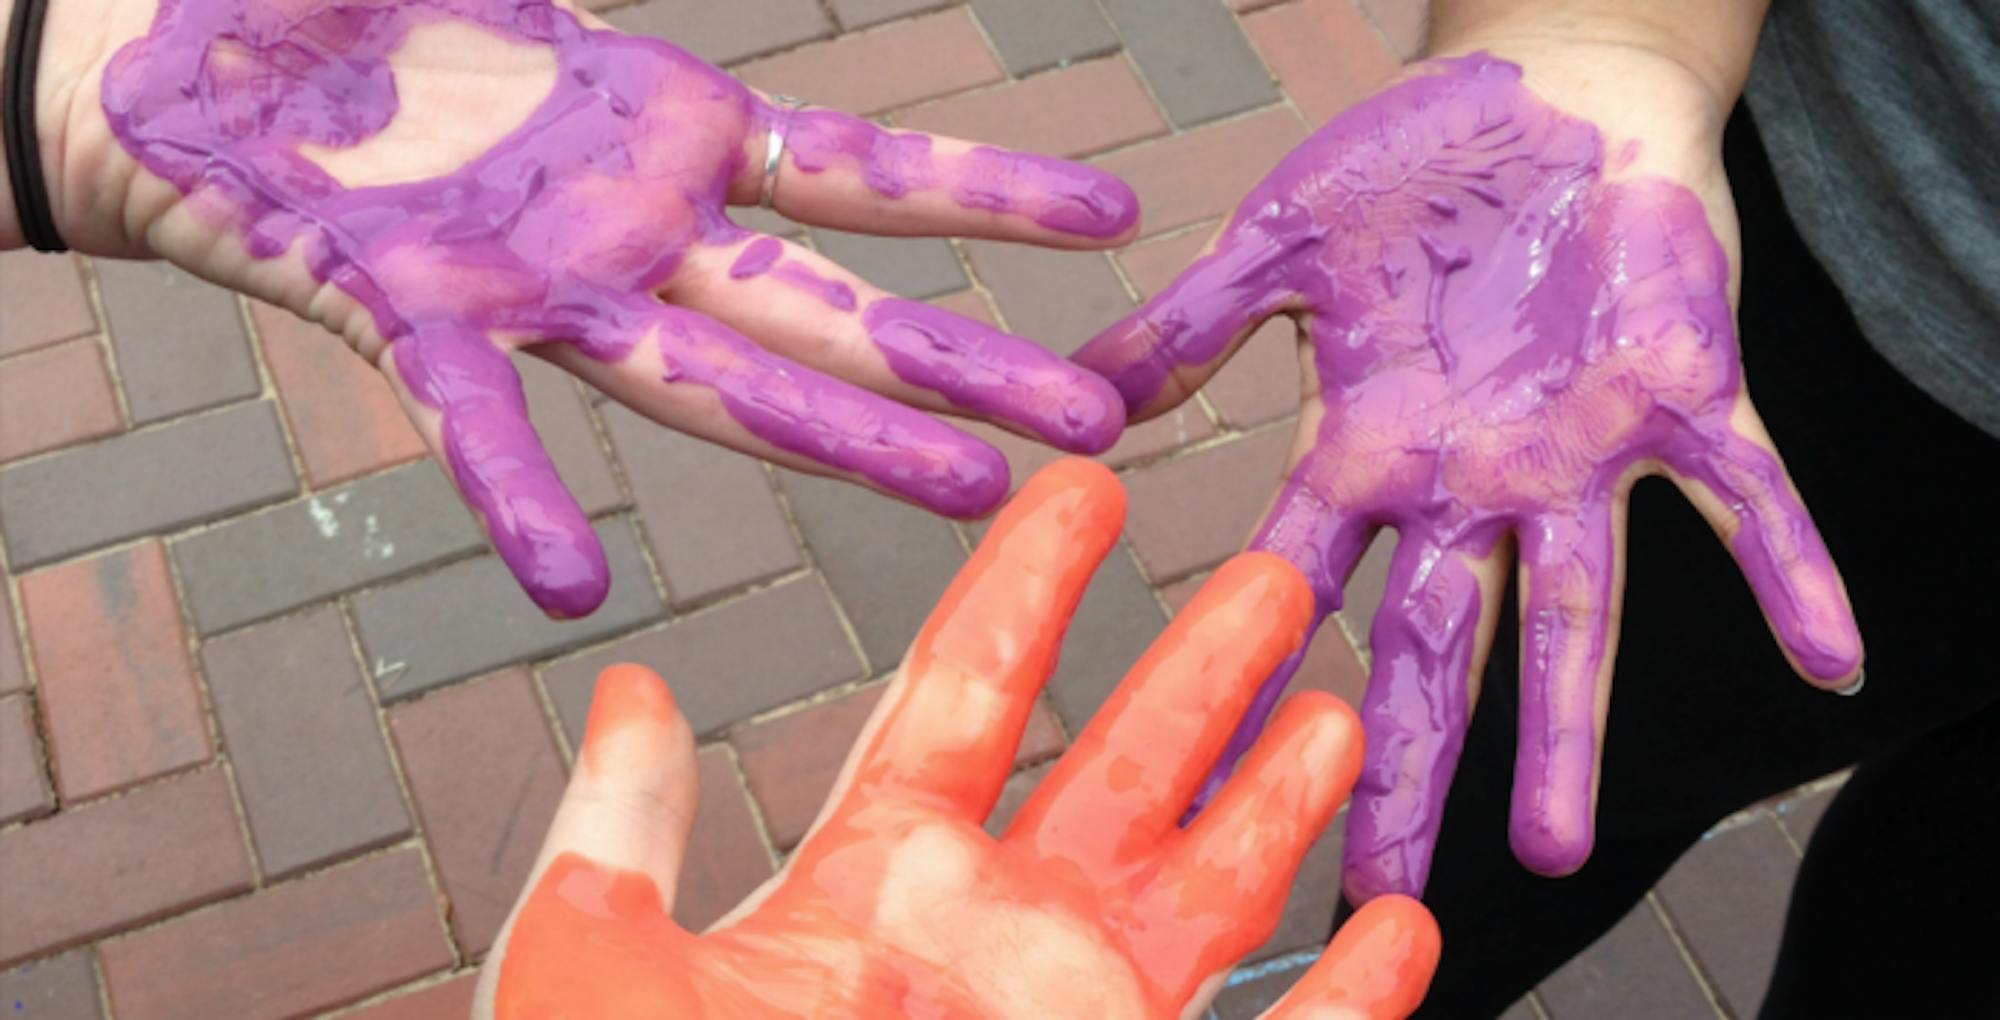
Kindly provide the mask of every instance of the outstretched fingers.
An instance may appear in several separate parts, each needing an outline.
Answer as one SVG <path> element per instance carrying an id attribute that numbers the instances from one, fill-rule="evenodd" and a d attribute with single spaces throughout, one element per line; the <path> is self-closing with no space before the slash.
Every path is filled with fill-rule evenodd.
<path id="1" fill-rule="evenodd" d="M 1519 861 L 1544 875 L 1567 875 L 1583 865 L 1592 848 L 1598 769 L 1616 639 L 1615 623 L 1623 563 L 1608 516 L 1592 520 L 1550 515 L 1529 522 L 1519 532 L 1521 571 L 1521 651 L 1519 729 L 1510 821 L 1510 843 Z"/>
<path id="2" fill-rule="evenodd" d="M 1343 852 L 1343 886 L 1349 900 L 1358 904 L 1383 894 L 1420 895 L 1428 875 L 1449 782 L 1461 752 L 1469 714 L 1470 688 L 1492 597 L 1485 580 L 1463 553 L 1416 532 L 1400 535 L 1369 637 L 1373 663 L 1360 714 L 1367 737 L 1363 766 L 1350 809 Z"/>
<path id="3" fill-rule="evenodd" d="M 1003 511 L 940 600 L 913 645 L 829 804 L 836 813 L 853 802 L 896 798 L 957 815 L 974 824 L 984 818 L 997 799 L 1039 690 L 1052 672 L 1065 630 L 1096 568 L 1115 543 L 1124 521 L 1125 492 L 1108 469 L 1089 461 L 1068 458 L 1037 472 Z"/>
<path id="4" fill-rule="evenodd" d="M 756 339 L 766 350 L 910 406 L 985 420 L 1073 453 L 1097 453 L 1109 448 L 1122 433 L 1124 404 L 1107 382 L 1035 343 L 933 306 L 888 294 L 821 255 L 778 238 L 755 236 L 696 246 L 667 288 L 669 299 Z"/>
<path id="5" fill-rule="evenodd" d="M 974 518 L 991 511 L 1006 495 L 1010 481 L 1006 458 L 991 446 L 922 412 L 778 357 L 711 318 L 644 297 L 621 299 L 615 319 L 587 324 L 588 337 L 579 344 L 547 344 L 536 351 L 643 415 L 662 424 L 785 466 L 856 481 L 941 514 Z"/>
<path id="6" fill-rule="evenodd" d="M 845 113 L 815 108 L 796 109 L 759 98 L 757 114 L 760 131 L 752 132 L 752 149 L 731 193 L 733 200 L 755 202 L 768 187 L 776 210 L 803 223 L 889 235 L 975 236 L 1069 248 L 1107 248 L 1128 242 L 1137 230 L 1139 207 L 1133 191 L 1115 176 L 1081 164 L 916 132 L 890 130 Z M 783 149 L 775 180 L 765 181 L 763 172 L 773 136 Z"/>
<path id="7" fill-rule="evenodd" d="M 1198 981 L 1218 972 L 1263 942 L 1277 923 L 1301 860 L 1349 793 L 1360 766 L 1363 736 L 1353 710 L 1331 694 L 1309 690 L 1289 698 L 1218 796 L 1185 830 L 1168 836 L 1168 850 L 1158 874 L 1135 902 L 1134 941 L 1143 948 L 1133 956 L 1162 971 L 1154 978 Z"/>
<path id="8" fill-rule="evenodd" d="M 1825 544 L 1745 398 L 1740 398 L 1734 424 L 1711 446 L 1670 456 L 1667 462 L 1677 484 L 1731 549 L 1785 654 L 1804 678 L 1820 687 L 1837 690 L 1850 688 L 1859 676 L 1863 654 L 1859 630 L 1843 584 Z"/>
<path id="9" fill-rule="evenodd" d="M 582 509 L 563 483 L 530 422 L 521 381 L 506 352 L 480 331 L 452 326 L 424 328 L 392 345 L 380 364 L 433 451 L 487 531 L 496 551 L 534 602 L 553 618 L 577 618 L 594 611 L 609 592 L 610 576 L 602 547 Z"/>
<path id="10" fill-rule="evenodd" d="M 1402 1020 L 1416 1011 L 1427 991 L 1441 955 L 1441 936 L 1435 920 L 1419 902 L 1406 896 L 1383 896 L 1367 903 L 1341 927 L 1331 944 L 1293 988 L 1263 1016 L 1263 1020 Z"/>
<path id="11" fill-rule="evenodd" d="M 1302 642 L 1312 611 L 1312 595 L 1295 568 L 1269 553 L 1245 553 L 1224 564 L 1146 652 L 1019 812 L 1004 838 L 1080 868 L 1099 884 L 1115 882 L 1155 856 L 1162 836 L 1172 830 L 1263 679 Z"/>

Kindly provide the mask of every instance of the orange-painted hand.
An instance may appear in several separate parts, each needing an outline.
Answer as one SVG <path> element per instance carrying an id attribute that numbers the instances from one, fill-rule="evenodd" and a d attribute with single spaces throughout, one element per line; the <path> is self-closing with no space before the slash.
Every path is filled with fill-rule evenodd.
<path id="1" fill-rule="evenodd" d="M 696 798 L 693 738 L 659 678 L 641 666 L 615 666 L 601 676 L 579 762 L 535 873 L 482 977 L 477 1016 L 505 1020 L 614 1020 L 661 1017 L 1178 1017 L 1200 1010 L 1232 964 L 1272 931 L 1301 857 L 1350 790 L 1360 763 L 1360 728 L 1338 699 L 1310 692 L 1292 698 L 1219 795 L 1189 828 L 1176 823 L 1263 677 L 1302 642 L 1313 596 L 1298 571 L 1271 554 L 1251 553 L 1227 563 L 1154 644 L 997 841 L 980 827 L 999 795 L 1018 741 L 1086 584 L 1123 526 L 1124 493 L 1105 469 L 1068 460 L 1039 473 L 1003 513 L 928 622 L 863 733 L 815 827 L 779 874 L 703 935 L 682 930 L 668 916 Z M 1387 896 L 1366 906 L 1272 1017 L 1405 1017 L 1420 999 L 1439 952 L 1435 923 L 1415 901 Z"/>

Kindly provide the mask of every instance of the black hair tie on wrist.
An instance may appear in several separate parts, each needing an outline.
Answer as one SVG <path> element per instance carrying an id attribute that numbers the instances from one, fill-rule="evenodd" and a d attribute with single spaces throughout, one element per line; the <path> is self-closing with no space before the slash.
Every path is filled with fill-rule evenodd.
<path id="1" fill-rule="evenodd" d="M 43 252 L 61 252 L 67 250 L 55 226 L 39 154 L 35 105 L 35 86 L 47 0 L 17 0 L 8 29 L 4 59 L 0 64 L 0 99 L 6 111 L 4 134 L 5 161 L 23 234 L 31 246 Z"/>

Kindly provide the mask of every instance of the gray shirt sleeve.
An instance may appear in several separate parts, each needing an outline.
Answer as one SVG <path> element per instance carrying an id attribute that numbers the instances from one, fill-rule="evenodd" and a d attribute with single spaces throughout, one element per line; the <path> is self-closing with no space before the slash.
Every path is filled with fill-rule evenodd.
<path id="1" fill-rule="evenodd" d="M 1869 342 L 1913 382 L 1978 427 L 2000 438 L 2000 0 L 1777 0 L 1764 29 L 1746 93 L 1793 222 L 1844 294 Z"/>

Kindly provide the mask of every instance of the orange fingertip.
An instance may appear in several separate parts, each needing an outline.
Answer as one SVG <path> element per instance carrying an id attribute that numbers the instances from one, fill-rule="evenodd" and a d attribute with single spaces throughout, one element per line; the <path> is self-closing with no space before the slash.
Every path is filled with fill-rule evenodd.
<path id="1" fill-rule="evenodd" d="M 1300 571 L 1288 561 L 1272 552 L 1254 551 L 1239 554 L 1224 563 L 1199 591 L 1185 612 L 1199 616 L 1213 611 L 1239 607 L 1251 608 L 1274 621 L 1280 634 L 1289 644 L 1288 654 L 1302 645 L 1314 610 L 1314 597 L 1310 586 Z"/>
<path id="2" fill-rule="evenodd" d="M 1323 977 L 1314 973 L 1316 1001 L 1359 1009 L 1372 1020 L 1399 1020 L 1415 1011 L 1430 986 L 1441 952 L 1441 935 L 1432 915 L 1420 902 L 1405 896 L 1392 894 L 1377 897 L 1365 905 L 1340 929 L 1321 960 L 1328 968 Z"/>
<path id="3" fill-rule="evenodd" d="M 621 663 L 604 668 L 597 680 L 580 755 L 581 762 L 593 775 L 604 775 L 607 769 L 645 766 L 648 762 L 630 759 L 636 755 L 655 756 L 665 754 L 664 742 L 657 736 L 673 726 L 680 713 L 665 683 L 655 672 L 639 664 Z"/>
<path id="4" fill-rule="evenodd" d="M 1127 499 L 1122 486 L 1108 469 L 1092 461 L 1068 457 L 1038 471 L 1004 509 L 931 614 L 907 661 L 919 675 L 939 656 L 981 671 L 1005 668 L 991 657 L 1027 645 L 1051 654 L 1068 621 L 1068 612 L 1054 613 L 1028 597 L 1029 579 L 1056 579 L 1055 603 L 1073 605 L 1123 526 Z M 995 630 L 1008 631 L 1008 641 L 994 642 Z M 1032 665 L 1032 655 L 1021 664 Z"/>

